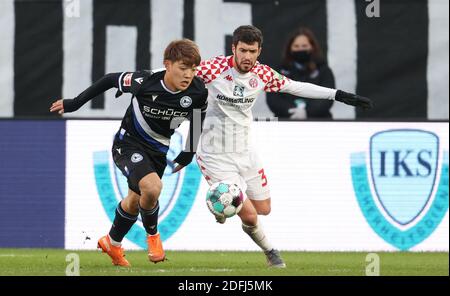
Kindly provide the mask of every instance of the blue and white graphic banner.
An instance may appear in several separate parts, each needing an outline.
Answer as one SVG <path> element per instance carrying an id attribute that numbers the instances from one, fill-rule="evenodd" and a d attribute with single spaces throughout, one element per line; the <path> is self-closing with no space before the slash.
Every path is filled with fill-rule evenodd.
<path id="1" fill-rule="evenodd" d="M 403 250 L 418 251 L 449 250 L 448 178 L 448 123 L 410 123 L 392 122 L 374 123 L 336 122 L 332 123 L 312 122 L 255 122 L 253 126 L 254 143 L 263 164 L 272 198 L 272 213 L 260 217 L 261 224 L 274 245 L 283 250 L 332 251 L 392 251 Z M 113 137 L 120 127 L 120 121 L 75 121 L 67 121 L 66 164 L 65 249 L 94 249 L 98 238 L 109 232 L 117 203 L 126 196 L 128 190 L 126 180 L 112 162 L 111 151 Z M 160 200 L 159 230 L 166 250 L 259 250 L 241 229 L 239 217 L 232 217 L 223 225 L 217 223 L 206 207 L 205 198 L 208 187 L 195 162 L 177 174 L 171 174 L 173 160 L 182 147 L 187 129 L 186 125 L 172 137 L 168 158 L 168 166 L 163 178 L 164 187 Z M 125 249 L 145 249 L 145 232 L 139 219 L 124 240 Z"/>

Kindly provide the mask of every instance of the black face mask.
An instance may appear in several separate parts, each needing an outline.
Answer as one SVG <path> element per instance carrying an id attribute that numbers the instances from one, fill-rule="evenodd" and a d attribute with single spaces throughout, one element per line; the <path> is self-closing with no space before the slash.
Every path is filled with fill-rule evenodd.
<path id="1" fill-rule="evenodd" d="M 301 64 L 303 64 L 307 63 L 311 61 L 312 55 L 310 51 L 306 50 L 301 50 L 299 51 L 294 51 L 290 53 L 292 57 L 294 60 L 295 61 Z"/>

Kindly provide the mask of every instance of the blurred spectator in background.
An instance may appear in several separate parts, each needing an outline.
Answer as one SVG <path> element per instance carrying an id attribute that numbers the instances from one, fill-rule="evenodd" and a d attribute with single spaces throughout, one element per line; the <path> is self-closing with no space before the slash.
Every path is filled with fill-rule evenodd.
<path id="1" fill-rule="evenodd" d="M 313 32 L 309 28 L 302 27 L 291 35 L 284 50 L 284 54 L 282 64 L 279 70 L 280 73 L 294 80 L 311 83 L 330 88 L 335 88 L 335 83 L 333 73 L 324 60 L 321 48 Z M 326 100 L 314 100 L 304 99 L 285 93 L 267 93 L 267 104 L 276 117 L 282 118 L 299 119 L 315 118 L 324 119 L 331 119 L 332 117 L 330 110 L 334 101 Z"/>

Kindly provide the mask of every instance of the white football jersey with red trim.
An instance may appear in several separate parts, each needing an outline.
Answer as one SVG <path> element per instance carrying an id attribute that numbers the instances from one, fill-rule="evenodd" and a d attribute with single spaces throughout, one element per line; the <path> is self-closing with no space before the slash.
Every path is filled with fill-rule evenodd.
<path id="1" fill-rule="evenodd" d="M 260 92 L 286 92 L 294 95 L 312 98 L 333 100 L 336 90 L 291 80 L 277 72 L 268 66 L 258 62 L 248 73 L 242 74 L 233 68 L 234 56 L 218 56 L 203 62 L 198 66 L 196 75 L 203 80 L 208 89 L 208 107 L 201 140 L 206 146 L 202 145 L 203 150 L 210 149 L 212 151 L 203 151 L 220 153 L 227 152 L 239 152 L 248 150 L 250 127 L 253 120 L 252 109 Z"/>
<path id="2" fill-rule="evenodd" d="M 234 120 L 238 125 L 249 126 L 253 118 L 251 110 L 258 96 L 262 91 L 273 92 L 280 91 L 287 82 L 287 78 L 273 70 L 269 67 L 258 62 L 248 73 L 242 74 L 237 71 L 233 68 L 233 56 L 220 56 L 204 61 L 198 66 L 196 75 L 204 81 L 207 86 L 211 104 L 208 109 L 207 116 L 217 116 L 221 117 L 226 116 Z"/>
<path id="3" fill-rule="evenodd" d="M 198 66 L 196 75 L 204 81 L 208 89 L 208 102 L 209 106 L 207 110 L 206 118 L 204 123 L 205 131 L 204 135 L 209 132 L 209 137 L 214 137 L 212 151 L 209 152 L 239 152 L 248 149 L 249 126 L 253 120 L 252 109 L 259 94 L 263 91 L 279 91 L 286 82 L 287 78 L 278 74 L 269 67 L 258 62 L 249 73 L 241 74 L 233 68 L 233 56 L 219 56 L 208 60 L 204 61 Z M 238 143 L 224 143 L 230 141 L 233 137 Z"/>

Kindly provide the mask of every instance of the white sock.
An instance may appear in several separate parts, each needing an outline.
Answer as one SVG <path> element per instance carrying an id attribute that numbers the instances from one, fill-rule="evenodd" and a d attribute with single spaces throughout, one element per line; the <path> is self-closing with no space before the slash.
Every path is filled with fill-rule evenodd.
<path id="1" fill-rule="evenodd" d="M 148 233 L 147 232 L 147 236 L 157 236 L 159 233 L 159 231 L 157 232 L 153 235 L 152 235 Z"/>
<path id="2" fill-rule="evenodd" d="M 264 252 L 269 251 L 273 249 L 272 245 L 271 245 L 266 236 L 262 228 L 258 224 L 255 226 L 250 226 L 243 224 L 242 223 L 242 228 L 252 239 Z"/>
<path id="3" fill-rule="evenodd" d="M 117 242 L 112 239 L 109 235 L 110 234 L 108 234 L 110 241 L 112 245 L 117 247 L 120 246 L 121 246 L 121 242 Z"/>

